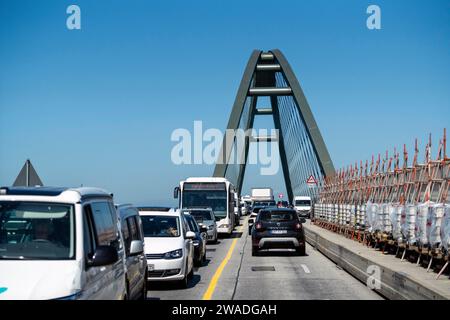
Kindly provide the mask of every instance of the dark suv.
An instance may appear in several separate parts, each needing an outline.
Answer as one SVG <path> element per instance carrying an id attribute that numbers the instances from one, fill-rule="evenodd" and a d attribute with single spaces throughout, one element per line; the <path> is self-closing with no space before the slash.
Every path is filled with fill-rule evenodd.
<path id="1" fill-rule="evenodd" d="M 305 240 L 304 231 L 302 225 L 305 221 L 305 218 L 299 218 L 295 210 L 286 208 L 267 208 L 260 211 L 252 229 L 252 254 L 253 256 L 257 255 L 260 249 L 290 248 L 295 249 L 298 255 L 305 255 Z"/>

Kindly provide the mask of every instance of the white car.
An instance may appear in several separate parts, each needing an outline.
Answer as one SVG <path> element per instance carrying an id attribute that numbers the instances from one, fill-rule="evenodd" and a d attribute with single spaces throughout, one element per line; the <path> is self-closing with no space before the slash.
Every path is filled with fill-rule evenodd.
<path id="1" fill-rule="evenodd" d="M 178 281 L 182 287 L 188 287 L 188 278 L 192 278 L 194 271 L 194 251 L 193 240 L 196 234 L 190 230 L 184 217 L 180 210 L 171 209 L 166 211 L 148 211 L 140 209 L 139 213 L 141 217 L 143 227 L 145 246 L 145 251 L 148 269 L 148 281 Z"/>
<path id="2" fill-rule="evenodd" d="M 2 187 L 0 191 L 0 288 L 1 286 L 0 299 L 20 299 L 24 300 L 63 299 L 69 300 L 80 299 L 126 299 L 126 282 L 124 268 L 124 249 L 120 235 L 118 220 L 111 195 L 104 190 L 93 188 L 80 188 L 14 187 L 10 188 Z"/>

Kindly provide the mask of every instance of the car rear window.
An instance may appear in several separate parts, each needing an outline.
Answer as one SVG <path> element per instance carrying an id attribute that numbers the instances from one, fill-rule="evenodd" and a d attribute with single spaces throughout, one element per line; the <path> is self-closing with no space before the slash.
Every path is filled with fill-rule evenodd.
<path id="1" fill-rule="evenodd" d="M 261 221 L 270 222 L 279 222 L 292 221 L 296 219 L 297 219 L 296 214 L 295 212 L 287 211 L 262 211 L 260 214 L 260 219 Z"/>

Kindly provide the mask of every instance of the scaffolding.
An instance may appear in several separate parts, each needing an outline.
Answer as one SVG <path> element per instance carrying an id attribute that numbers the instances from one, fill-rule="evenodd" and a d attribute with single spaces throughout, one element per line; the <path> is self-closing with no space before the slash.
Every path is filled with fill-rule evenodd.
<path id="1" fill-rule="evenodd" d="M 450 161 L 446 152 L 446 129 L 439 142 L 435 158 L 432 157 L 432 140 L 430 135 L 426 144 L 423 162 L 419 162 L 419 152 L 418 139 L 415 140 L 413 161 L 409 163 L 407 148 L 403 145 L 403 164 L 399 152 L 395 149 L 391 156 L 387 150 L 383 158 L 380 153 L 369 161 L 357 163 L 337 171 L 335 175 L 326 177 L 321 187 L 318 200 L 315 204 L 313 222 L 317 225 L 355 240 L 379 250 L 385 254 L 392 253 L 402 259 L 421 264 L 429 271 L 433 268 L 438 272 L 438 277 L 444 272 L 449 263 L 450 241 L 450 205 L 449 197 Z"/>

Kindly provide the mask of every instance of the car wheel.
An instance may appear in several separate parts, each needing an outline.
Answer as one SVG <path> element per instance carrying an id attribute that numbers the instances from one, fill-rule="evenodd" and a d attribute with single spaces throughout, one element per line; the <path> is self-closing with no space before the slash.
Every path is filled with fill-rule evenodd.
<path id="1" fill-rule="evenodd" d="M 193 267 L 187 276 L 187 278 L 192 279 L 194 275 L 194 269 Z"/>
<path id="2" fill-rule="evenodd" d="M 186 274 L 183 279 L 179 281 L 179 286 L 184 289 L 186 289 L 188 286 L 188 281 L 187 277 L 188 278 Z"/>
<path id="3" fill-rule="evenodd" d="M 147 298 L 147 280 L 145 279 L 144 278 L 142 292 L 140 298 L 140 300 L 146 300 Z M 147 274 L 147 271 L 144 273 Z"/>
<path id="4" fill-rule="evenodd" d="M 202 259 L 202 263 L 205 263 L 206 261 L 206 249 L 205 249 Z"/>
<path id="5" fill-rule="evenodd" d="M 254 246 L 252 246 L 252 256 L 257 256 L 258 254 L 258 247 Z"/>
<path id="6" fill-rule="evenodd" d="M 128 281 L 126 281 L 125 288 L 126 291 L 125 292 L 124 300 L 131 300 L 131 298 L 129 294 L 129 286 Z"/>
<path id="7" fill-rule="evenodd" d="M 198 257 L 200 258 L 194 260 L 194 266 L 196 267 L 200 267 L 202 264 L 202 257 Z"/>
<path id="8" fill-rule="evenodd" d="M 300 246 L 302 247 L 296 248 L 296 251 L 297 255 L 301 256 L 305 256 L 306 254 L 305 246 Z"/>

